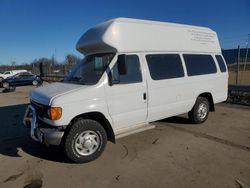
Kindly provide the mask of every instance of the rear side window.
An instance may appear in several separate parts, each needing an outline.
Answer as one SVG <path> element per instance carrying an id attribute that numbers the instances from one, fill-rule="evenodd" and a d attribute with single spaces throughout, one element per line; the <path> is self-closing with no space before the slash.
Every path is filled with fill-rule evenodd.
<path id="1" fill-rule="evenodd" d="M 32 77 L 33 75 L 27 72 L 24 72 L 19 74 L 21 77 Z"/>
<path id="2" fill-rule="evenodd" d="M 226 67 L 225 63 L 223 59 L 220 55 L 217 55 L 215 56 L 219 65 L 221 73 L 222 72 L 226 72 Z"/>
<path id="3" fill-rule="evenodd" d="M 112 79 L 120 84 L 126 84 L 137 83 L 142 82 L 142 76 L 141 72 L 140 63 L 139 59 L 137 55 L 127 55 L 126 58 L 126 63 L 127 71 L 126 75 L 120 75 L 119 76 L 117 63 L 114 65 L 111 71 L 112 75 Z"/>
<path id="4" fill-rule="evenodd" d="M 190 54 L 189 54 L 184 54 L 183 56 L 184 58 L 187 70 L 188 76 L 192 76 L 199 75 L 216 73 L 217 71 L 216 66 L 214 60 L 211 55 Z"/>
<path id="5" fill-rule="evenodd" d="M 177 54 L 153 54 L 151 55 L 146 55 L 147 62 L 149 69 L 150 74 L 152 79 L 155 80 L 169 79 L 174 78 L 183 77 L 184 75 L 184 73 L 182 63 L 179 55 Z"/>

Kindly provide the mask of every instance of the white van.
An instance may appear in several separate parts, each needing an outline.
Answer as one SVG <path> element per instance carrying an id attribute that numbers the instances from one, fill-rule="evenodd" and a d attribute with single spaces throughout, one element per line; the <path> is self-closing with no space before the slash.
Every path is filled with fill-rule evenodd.
<path id="1" fill-rule="evenodd" d="M 77 163 L 86 162 L 96 159 L 104 150 L 107 140 L 115 143 L 116 139 L 127 135 L 152 128 L 150 122 L 188 112 L 190 119 L 195 123 L 203 123 L 207 118 L 210 111 L 214 111 L 214 105 L 227 99 L 228 74 L 216 33 L 208 28 L 177 24 L 132 19 L 118 18 L 100 24 L 90 29 L 81 37 L 76 46 L 77 50 L 84 54 L 85 58 L 78 64 L 63 82 L 50 84 L 33 90 L 31 97 L 31 102 L 25 114 L 24 125 L 31 125 L 31 138 L 49 145 L 62 145 L 68 158 Z"/>
<path id="2" fill-rule="evenodd" d="M 3 80 L 18 73 L 23 72 L 27 72 L 27 70 L 13 70 L 9 71 L 5 71 L 3 74 L 0 74 L 0 82 L 2 82 L 2 80 Z"/>

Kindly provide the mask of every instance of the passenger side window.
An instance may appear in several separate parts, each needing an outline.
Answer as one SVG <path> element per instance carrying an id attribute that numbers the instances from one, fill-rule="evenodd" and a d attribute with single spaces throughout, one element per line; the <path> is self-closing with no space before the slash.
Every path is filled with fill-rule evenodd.
<path id="1" fill-rule="evenodd" d="M 215 56 L 219 65 L 221 73 L 222 72 L 226 72 L 226 67 L 225 63 L 223 59 L 220 55 L 217 55 Z"/>
<path id="2" fill-rule="evenodd" d="M 16 78 L 22 77 L 20 75 L 20 73 L 16 74 L 13 76 Z"/>
<path id="3" fill-rule="evenodd" d="M 183 56 L 184 58 L 187 70 L 188 76 L 191 76 L 208 74 L 216 73 L 217 71 L 216 66 L 214 60 L 211 55 L 190 54 L 184 54 Z"/>
<path id="4" fill-rule="evenodd" d="M 22 77 L 29 78 L 33 76 L 34 75 L 27 73 L 22 75 L 24 76 Z"/>
<path id="5" fill-rule="evenodd" d="M 150 74 L 152 79 L 154 80 L 158 80 L 176 78 L 182 77 L 184 76 L 184 72 L 181 59 L 179 55 L 177 54 L 154 54 L 150 55 L 146 55 L 147 62 Z"/>
<path id="6" fill-rule="evenodd" d="M 24 73 L 20 73 L 18 77 L 21 78 L 26 78 L 26 75 Z"/>
<path id="7" fill-rule="evenodd" d="M 140 65 L 139 59 L 137 55 L 127 55 L 126 58 L 126 63 L 127 73 L 124 75 L 120 75 L 118 72 L 118 67 L 117 63 L 114 65 L 111 71 L 112 77 L 112 79 L 115 83 L 120 84 L 124 84 L 137 83 L 142 82 L 142 77 Z"/>

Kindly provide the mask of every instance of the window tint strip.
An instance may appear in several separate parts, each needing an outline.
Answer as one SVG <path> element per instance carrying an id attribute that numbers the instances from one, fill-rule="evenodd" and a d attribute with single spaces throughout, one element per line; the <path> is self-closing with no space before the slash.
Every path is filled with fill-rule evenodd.
<path id="1" fill-rule="evenodd" d="M 187 70 L 188 76 L 191 76 L 209 74 L 216 73 L 217 71 L 217 70 L 213 57 L 210 55 L 191 54 L 185 54 L 183 55 L 185 62 L 185 63 Z"/>
<path id="2" fill-rule="evenodd" d="M 126 55 L 126 63 L 127 71 L 126 75 L 119 75 L 118 71 L 118 67 L 117 63 L 114 65 L 111 71 L 112 73 L 112 77 L 113 81 L 117 82 L 119 84 L 127 84 L 138 83 L 142 82 L 142 77 L 139 58 L 137 55 Z"/>
<path id="3" fill-rule="evenodd" d="M 226 67 L 225 63 L 223 59 L 220 55 L 217 55 L 215 56 L 219 65 L 221 73 L 222 72 L 226 72 Z"/>
<path id="4" fill-rule="evenodd" d="M 158 80 L 176 78 L 182 77 L 184 76 L 184 72 L 181 59 L 179 54 L 153 54 L 149 55 L 146 55 L 147 62 L 151 78 L 154 80 Z"/>

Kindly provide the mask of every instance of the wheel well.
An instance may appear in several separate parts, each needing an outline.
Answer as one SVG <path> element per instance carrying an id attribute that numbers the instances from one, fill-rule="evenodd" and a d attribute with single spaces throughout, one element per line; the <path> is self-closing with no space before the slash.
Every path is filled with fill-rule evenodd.
<path id="1" fill-rule="evenodd" d="M 198 96 L 200 96 L 206 98 L 208 100 L 210 107 L 210 111 L 215 111 L 214 103 L 213 98 L 211 93 L 203 93 Z"/>
<path id="2" fill-rule="evenodd" d="M 96 121 L 101 124 L 104 128 L 106 132 L 108 140 L 114 143 L 115 143 L 115 137 L 112 126 L 111 125 L 109 122 L 102 113 L 98 112 L 91 112 L 87 113 L 81 114 L 72 119 L 69 125 L 68 127 L 67 125 L 67 129 L 69 130 L 74 122 L 77 120 L 82 118 L 83 119 L 90 119 Z"/>

